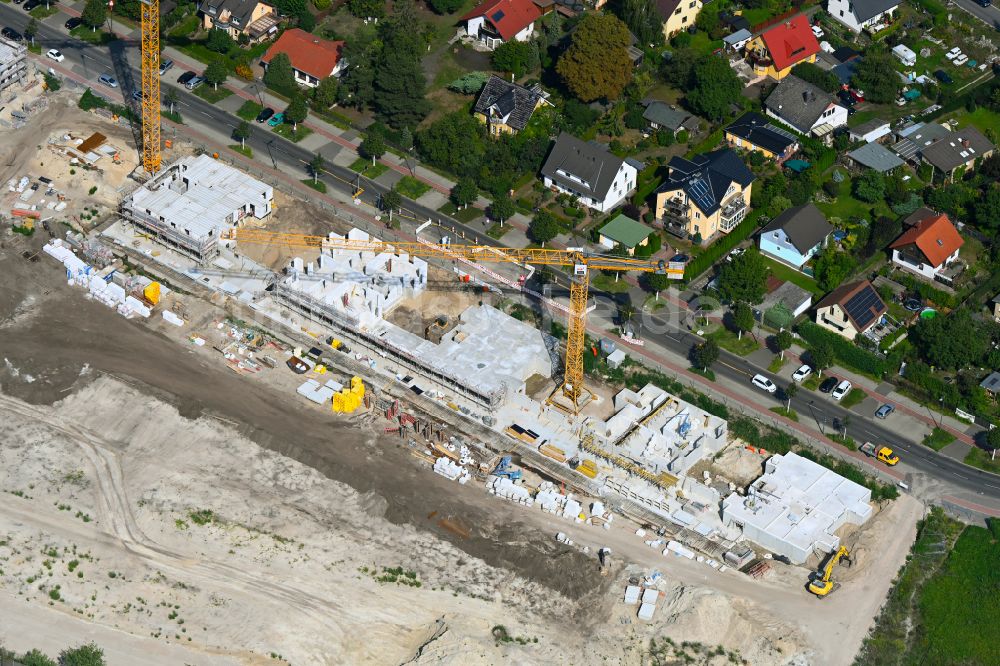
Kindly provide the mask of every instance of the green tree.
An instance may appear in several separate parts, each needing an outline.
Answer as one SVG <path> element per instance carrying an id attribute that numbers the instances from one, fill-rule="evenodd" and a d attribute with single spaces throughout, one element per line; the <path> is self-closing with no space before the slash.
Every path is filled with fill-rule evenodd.
<path id="1" fill-rule="evenodd" d="M 1000 228 L 1000 189 L 992 185 L 978 201 L 975 205 L 974 210 L 976 224 L 982 228 L 995 230 Z"/>
<path id="2" fill-rule="evenodd" d="M 807 62 L 803 62 L 792 68 L 792 73 L 801 79 L 813 84 L 828 93 L 833 93 L 839 90 L 841 86 L 840 81 L 832 71 L 822 69 L 814 63 Z"/>
<path id="3" fill-rule="evenodd" d="M 776 217 L 793 205 L 790 199 L 781 195 L 773 197 L 767 207 L 768 215 L 772 218 Z"/>
<path id="4" fill-rule="evenodd" d="M 60 666 L 105 666 L 103 650 L 93 643 L 90 643 L 76 648 L 63 650 L 59 656 L 59 662 Z"/>
<path id="5" fill-rule="evenodd" d="M 341 74 L 338 92 L 338 100 L 340 104 L 354 107 L 362 111 L 370 109 L 374 96 L 375 60 L 380 52 L 382 43 L 377 37 L 376 28 L 372 25 L 362 25 L 355 30 L 352 39 L 348 41 L 343 50 L 342 56 L 347 65 Z"/>
<path id="6" fill-rule="evenodd" d="M 93 32 L 105 22 L 107 15 L 107 4 L 102 0 L 87 0 L 85 6 L 81 15 L 81 19 L 85 25 L 91 27 Z"/>
<path id="7" fill-rule="evenodd" d="M 384 0 L 348 0 L 347 4 L 349 12 L 356 17 L 363 19 L 380 19 L 385 16 L 385 4 Z"/>
<path id="8" fill-rule="evenodd" d="M 779 351 L 781 359 L 784 359 L 784 352 L 789 349 L 790 349 L 794 341 L 794 337 L 790 330 L 782 329 L 774 338 L 775 344 Z"/>
<path id="9" fill-rule="evenodd" d="M 487 138 L 485 125 L 478 121 L 467 112 L 457 111 L 435 121 L 427 128 L 416 135 L 416 143 L 418 152 L 424 160 L 433 165 L 456 174 L 478 174 L 486 149 Z"/>
<path id="10" fill-rule="evenodd" d="M 560 226 L 554 215 L 544 209 L 536 213 L 529 226 L 529 234 L 533 240 L 543 245 L 557 236 L 560 231 Z"/>
<path id="11" fill-rule="evenodd" d="M 296 90 L 294 75 L 289 57 L 284 53 L 278 53 L 272 58 L 268 64 L 263 77 L 264 83 L 269 87 L 279 92 L 286 93 L 290 93 Z"/>
<path id="12" fill-rule="evenodd" d="M 811 365 L 817 370 L 818 376 L 821 377 L 824 370 L 828 368 L 833 364 L 834 356 L 834 352 L 832 347 L 828 341 L 823 340 L 809 348 L 809 354 Z"/>
<path id="13" fill-rule="evenodd" d="M 855 197 L 862 201 L 869 203 L 875 203 L 883 199 L 885 192 L 885 182 L 883 176 L 875 170 L 867 169 L 858 177 L 853 180 L 853 188 Z"/>
<path id="14" fill-rule="evenodd" d="M 402 202 L 402 198 L 399 192 L 393 187 L 381 196 L 382 208 L 390 213 L 390 217 L 392 212 L 399 209 Z"/>
<path id="15" fill-rule="evenodd" d="M 464 0 L 429 0 L 429 3 L 432 9 L 437 13 L 442 15 L 446 14 L 450 14 L 456 11 L 462 7 L 464 3 Z"/>
<path id="16" fill-rule="evenodd" d="M 291 99 L 290 103 L 284 112 L 285 120 L 290 121 L 293 125 L 293 132 L 297 132 L 297 124 L 305 121 L 308 114 L 308 107 L 304 97 L 301 93 L 297 92 Z"/>
<path id="17" fill-rule="evenodd" d="M 178 101 L 178 94 L 175 88 L 171 87 L 167 87 L 163 95 L 163 101 L 168 107 L 170 113 L 174 113 L 174 108 Z"/>
<path id="18" fill-rule="evenodd" d="M 701 368 L 707 372 L 712 364 L 716 362 L 720 355 L 720 349 L 717 342 L 713 339 L 709 339 L 694 347 L 692 355 L 692 359 L 696 366 Z"/>
<path id="19" fill-rule="evenodd" d="M 249 123 L 245 121 L 241 121 L 238 126 L 234 129 L 233 136 L 241 142 L 241 148 L 245 148 L 245 141 L 252 136 L 252 129 Z"/>
<path id="20" fill-rule="evenodd" d="M 996 451 L 1000 448 L 1000 427 L 988 430 L 986 433 L 983 444 L 985 449 L 991 453 L 991 460 L 995 460 Z M 26 662 L 24 666 L 29 666 Z"/>
<path id="21" fill-rule="evenodd" d="M 681 48 L 673 51 L 669 58 L 664 57 L 659 74 L 669 86 L 682 90 L 686 90 L 691 86 L 695 67 L 701 57 L 698 52 L 690 48 Z"/>
<path id="22" fill-rule="evenodd" d="M 314 103 L 321 109 L 327 109 L 337 102 L 339 84 L 337 78 L 329 76 L 322 79 L 313 92 Z"/>
<path id="23" fill-rule="evenodd" d="M 557 63 L 556 70 L 571 93 L 584 102 L 589 102 L 599 99 L 615 100 L 619 97 L 632 78 L 633 66 L 627 50 L 631 42 L 631 37 L 627 27 L 617 18 L 609 14 L 587 13 L 578 24 L 571 37 L 570 44 Z"/>
<path id="24" fill-rule="evenodd" d="M 383 133 L 376 129 L 370 129 L 359 147 L 359 153 L 364 157 L 371 159 L 374 167 L 376 160 L 381 158 L 386 151 L 386 145 Z"/>
<path id="25" fill-rule="evenodd" d="M 412 3 L 407 0 L 400 0 L 394 4 L 394 15 L 382 23 L 379 32 L 383 45 L 375 67 L 374 90 L 374 104 L 378 117 L 393 128 L 416 127 L 430 111 L 430 103 L 425 97 L 426 78 L 421 63 L 421 55 L 426 49 Z"/>
<path id="26" fill-rule="evenodd" d="M 766 281 L 769 270 L 762 256 L 754 247 L 750 248 L 722 267 L 719 278 L 719 290 L 725 300 L 734 303 L 757 304 L 762 301 L 766 290 Z"/>
<path id="27" fill-rule="evenodd" d="M 413 136 L 409 128 L 410 127 L 405 127 L 400 131 L 398 143 L 400 147 L 403 151 L 408 152 L 413 149 Z"/>
<path id="28" fill-rule="evenodd" d="M 783 390 L 784 395 L 786 400 L 786 413 L 790 411 L 790 402 L 798 392 L 799 388 L 798 384 L 794 382 L 790 382 Z"/>
<path id="29" fill-rule="evenodd" d="M 504 194 L 494 198 L 490 205 L 489 213 L 491 218 L 497 220 L 502 225 L 504 221 L 510 219 L 513 215 L 515 211 L 514 203 L 508 195 Z"/>
<path id="30" fill-rule="evenodd" d="M 529 71 L 529 62 L 531 58 L 531 47 L 529 43 L 513 40 L 502 43 L 492 52 L 491 59 L 494 68 L 499 71 L 513 73 L 516 78 L 520 78 Z"/>
<path id="31" fill-rule="evenodd" d="M 312 32 L 316 27 L 316 17 L 305 7 L 303 7 L 302 11 L 297 14 L 298 22 L 297 27 L 307 32 Z"/>
<path id="32" fill-rule="evenodd" d="M 212 84 L 216 91 L 219 84 L 225 82 L 228 76 L 228 69 L 225 61 L 220 58 L 214 58 L 207 66 L 204 72 L 203 76 L 208 83 Z M 213 30 L 213 32 L 222 32 L 217 30 Z"/>
<path id="33" fill-rule="evenodd" d="M 37 649 L 32 649 L 32 650 L 24 654 L 18 661 L 24 666 L 58 666 L 57 662 Z"/>
<path id="34" fill-rule="evenodd" d="M 451 190 L 449 198 L 458 208 L 463 208 L 475 202 L 478 197 L 478 188 L 474 179 L 467 176 L 459 179 Z"/>
<path id="35" fill-rule="evenodd" d="M 832 290 L 847 280 L 853 272 L 856 266 L 856 262 L 851 255 L 829 248 L 821 252 L 814 265 L 815 276 L 819 287 L 825 292 Z"/>
<path id="36" fill-rule="evenodd" d="M 462 94 L 476 94 L 482 89 L 489 77 L 489 73 L 481 71 L 474 71 L 466 74 L 447 85 L 448 89 Z"/>
<path id="37" fill-rule="evenodd" d="M 897 73 L 895 59 L 883 44 L 877 44 L 867 49 L 863 58 L 859 62 L 852 78 L 853 85 L 858 89 L 864 91 L 866 100 L 876 104 L 886 104 L 894 102 L 898 97 L 903 84 L 902 80 Z"/>
<path id="38" fill-rule="evenodd" d="M 316 153 L 311 160 L 309 165 L 314 184 L 316 183 L 320 174 L 325 170 L 326 164 L 325 160 L 321 154 Z"/>
<path id="39" fill-rule="evenodd" d="M 947 316 L 939 316 L 932 319 L 919 319 L 916 325 L 910 328 L 908 338 L 916 348 L 922 359 L 937 369 L 960 369 L 979 365 L 989 348 L 990 338 L 983 325 L 973 319 L 969 311 L 965 309 L 959 309 Z"/>
<path id="40" fill-rule="evenodd" d="M 731 311 L 733 327 L 737 330 L 740 341 L 744 332 L 748 332 L 752 330 L 755 322 L 754 315 L 751 307 L 744 302 L 737 302 Z"/>
<path id="41" fill-rule="evenodd" d="M 227 53 L 236 45 L 234 41 L 226 31 L 221 29 L 210 29 L 205 43 L 205 47 L 212 51 L 223 54 Z"/>
<path id="42" fill-rule="evenodd" d="M 660 292 L 668 288 L 670 284 L 670 279 L 668 275 L 659 273 L 644 273 L 640 279 L 640 286 L 647 291 L 656 294 L 657 299 Z"/>
<path id="43" fill-rule="evenodd" d="M 618 5 L 617 13 L 630 31 L 637 39 L 642 46 L 658 46 L 664 43 L 663 24 L 658 11 L 655 0 L 622 0 Z"/>
<path id="44" fill-rule="evenodd" d="M 30 40 L 32 46 L 34 46 L 36 36 L 38 32 L 38 22 L 33 16 L 26 26 L 24 30 L 24 36 Z"/>
<path id="45" fill-rule="evenodd" d="M 725 59 L 710 55 L 701 59 L 693 69 L 693 87 L 687 95 L 687 101 L 695 112 L 712 120 L 721 120 L 727 113 L 731 104 L 735 103 L 740 104 L 742 99 L 741 95 L 743 87 L 741 81 Z"/>

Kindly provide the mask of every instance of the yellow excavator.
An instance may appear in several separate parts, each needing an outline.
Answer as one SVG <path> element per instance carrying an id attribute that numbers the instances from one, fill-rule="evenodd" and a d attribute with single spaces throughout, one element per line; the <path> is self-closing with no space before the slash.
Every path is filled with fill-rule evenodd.
<path id="1" fill-rule="evenodd" d="M 840 583 L 834 583 L 831 579 L 832 572 L 835 566 L 843 559 L 847 564 L 851 564 L 851 560 L 849 556 L 849 550 L 845 547 L 841 545 L 836 552 L 829 557 L 825 566 L 812 574 L 808 587 L 809 591 L 820 598 L 824 598 L 838 588 Z"/>

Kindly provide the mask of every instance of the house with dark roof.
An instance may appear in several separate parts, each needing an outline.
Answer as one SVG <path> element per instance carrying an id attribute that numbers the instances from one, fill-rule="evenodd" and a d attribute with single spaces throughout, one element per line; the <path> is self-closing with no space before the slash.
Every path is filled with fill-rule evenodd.
<path id="1" fill-rule="evenodd" d="M 921 151 L 921 159 L 942 172 L 947 180 L 951 179 L 957 170 L 963 167 L 966 172 L 974 169 L 977 160 L 985 159 L 991 156 L 995 149 L 995 145 L 973 126 L 969 126 L 962 129 L 950 132 Z"/>
<path id="2" fill-rule="evenodd" d="M 816 309 L 816 323 L 825 328 L 853 341 L 857 335 L 863 335 L 882 322 L 887 310 L 886 306 L 877 291 L 867 279 L 857 282 L 842 285 L 831 292 L 818 303 Z"/>
<path id="3" fill-rule="evenodd" d="M 635 248 L 647 245 L 651 235 L 657 232 L 653 229 L 623 214 L 620 214 L 599 229 L 599 243 L 604 247 L 611 250 L 618 246 L 623 247 L 629 256 L 634 255 Z"/>
<path id="4" fill-rule="evenodd" d="M 833 228 L 819 209 L 810 203 L 805 205 L 789 208 L 777 216 L 759 232 L 759 246 L 762 253 L 772 257 L 799 270 L 824 246 Z"/>
<path id="5" fill-rule="evenodd" d="M 848 110 L 835 102 L 833 96 L 814 85 L 793 75 L 783 79 L 768 96 L 764 104 L 767 115 L 775 118 L 803 134 L 826 138 L 831 138 L 833 129 L 847 124 Z"/>
<path id="6" fill-rule="evenodd" d="M 702 0 L 655 0 L 655 6 L 660 18 L 663 22 L 663 30 L 664 36 L 668 40 L 678 33 L 694 25 L 697 17 L 703 6 Z"/>
<path id="7" fill-rule="evenodd" d="M 799 150 L 798 139 L 791 133 L 769 122 L 764 116 L 752 111 L 745 114 L 725 128 L 724 132 L 727 143 L 733 147 L 753 152 L 759 152 L 769 159 L 773 159 L 780 164 L 787 160 Z"/>
<path id="8" fill-rule="evenodd" d="M 525 128 L 535 110 L 541 106 L 552 103 L 547 101 L 548 94 L 543 91 L 539 83 L 529 89 L 493 75 L 486 83 L 480 93 L 473 110 L 473 115 L 487 126 L 489 134 L 494 137 L 506 134 L 516 134 Z"/>
<path id="9" fill-rule="evenodd" d="M 253 42 L 261 41 L 277 32 L 279 21 L 275 8 L 272 4 L 255 0 L 201 0 L 197 10 L 201 14 L 204 30 L 217 29 L 226 31 L 234 40 L 238 40 L 244 34 Z"/>
<path id="10" fill-rule="evenodd" d="M 575 197 L 581 204 L 601 212 L 607 212 L 623 202 L 635 189 L 640 165 L 632 160 L 624 160 L 611 153 L 607 146 L 594 142 L 586 142 L 564 131 L 556 140 L 541 172 L 545 186 Z"/>
<path id="11" fill-rule="evenodd" d="M 939 140 L 950 134 L 950 129 L 938 123 L 928 122 L 930 123 L 919 123 L 908 125 L 896 131 L 897 142 L 890 147 L 895 152 L 904 160 L 919 163 L 923 150 Z"/>
<path id="12" fill-rule="evenodd" d="M 889 246 L 892 251 L 892 262 L 901 268 L 928 279 L 941 279 L 948 266 L 958 260 L 960 249 L 965 242 L 947 215 L 927 211 L 931 213 L 908 228 Z M 951 282 L 946 277 L 943 282 Z"/>
<path id="13" fill-rule="evenodd" d="M 783 80 L 791 71 L 792 67 L 803 62 L 814 63 L 820 50 L 820 45 L 812 31 L 807 16 L 800 14 L 768 28 L 751 40 L 747 47 L 749 63 L 757 77 L 769 77 L 775 80 Z"/>
<path id="14" fill-rule="evenodd" d="M 868 168 L 884 174 L 904 165 L 904 161 L 895 153 L 878 143 L 868 143 L 848 153 L 847 157 L 862 167 Z"/>
<path id="15" fill-rule="evenodd" d="M 281 35 L 269 48 L 260 61 L 265 69 L 273 58 L 280 53 L 286 54 L 290 61 L 296 83 L 309 87 L 317 87 L 322 79 L 332 76 L 339 76 L 346 64 L 341 56 L 345 45 L 344 41 L 332 41 L 319 38 L 299 28 L 285 30 Z"/>
<path id="16" fill-rule="evenodd" d="M 873 34 L 891 23 L 899 4 L 899 0 L 828 0 L 828 12 L 830 16 L 857 34 L 864 30 Z"/>
<path id="17" fill-rule="evenodd" d="M 652 130 L 666 129 L 676 133 L 682 129 L 687 129 L 691 130 L 697 128 L 699 121 L 697 117 L 682 109 L 669 105 L 662 101 L 654 100 L 647 105 L 643 115 Z"/>
<path id="18" fill-rule="evenodd" d="M 719 234 L 729 233 L 745 218 L 749 210 L 754 175 L 732 149 L 726 148 L 696 156 L 690 160 L 675 155 L 668 164 L 668 177 L 655 194 L 655 216 L 668 231 L 683 238 L 690 238 L 698 242 L 707 243 Z"/>
<path id="19" fill-rule="evenodd" d="M 493 49 L 508 41 L 527 41 L 534 35 L 534 22 L 541 17 L 541 11 L 532 0 L 486 0 L 461 17 L 460 21 L 464 27 L 465 35 L 479 42 L 487 48 Z M 460 30 L 459 36 L 463 36 Z"/>
<path id="20" fill-rule="evenodd" d="M 891 130 L 890 123 L 880 118 L 874 118 L 850 129 L 849 135 L 852 142 L 862 141 L 869 143 L 880 140 L 887 136 L 891 135 Z"/>

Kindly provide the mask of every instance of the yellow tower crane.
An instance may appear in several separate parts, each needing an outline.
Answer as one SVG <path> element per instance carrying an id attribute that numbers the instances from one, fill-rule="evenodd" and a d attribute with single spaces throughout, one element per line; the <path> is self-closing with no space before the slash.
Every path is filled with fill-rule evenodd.
<path id="1" fill-rule="evenodd" d="M 161 168 L 161 136 L 159 64 L 160 55 L 159 36 L 159 0 L 140 0 L 141 20 L 141 83 L 142 99 L 141 103 L 142 119 L 142 160 L 145 171 L 151 176 Z"/>
<path id="2" fill-rule="evenodd" d="M 684 269 L 667 267 L 666 262 L 604 255 L 586 252 L 581 249 L 521 249 L 490 246 L 438 244 L 415 242 L 392 242 L 373 239 L 369 240 L 333 239 L 323 236 L 281 233 L 248 228 L 233 228 L 222 233 L 221 239 L 251 244 L 354 251 L 393 252 L 417 257 L 450 260 L 460 258 L 479 263 L 507 263 L 521 265 L 527 264 L 571 267 L 573 278 L 570 284 L 570 303 L 568 319 L 564 382 L 554 398 L 560 393 L 569 404 L 562 405 L 561 401 L 552 401 L 558 406 L 563 406 L 576 414 L 590 400 L 584 385 L 584 364 L 586 320 L 590 274 L 591 270 L 637 271 L 681 277 Z"/>

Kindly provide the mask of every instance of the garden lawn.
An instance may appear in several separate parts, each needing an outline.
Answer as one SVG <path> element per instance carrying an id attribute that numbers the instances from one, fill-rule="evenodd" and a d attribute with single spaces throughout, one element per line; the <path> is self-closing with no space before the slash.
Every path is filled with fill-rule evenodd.
<path id="1" fill-rule="evenodd" d="M 244 120 L 251 122 L 255 121 L 258 114 L 265 108 L 256 102 L 250 100 L 246 100 L 237 112 L 237 116 Z"/>
<path id="2" fill-rule="evenodd" d="M 861 403 L 865 399 L 866 395 L 864 391 L 858 388 L 852 388 L 850 392 L 841 400 L 841 406 L 846 409 L 848 409 Z"/>
<path id="3" fill-rule="evenodd" d="M 705 338 L 714 339 L 720 347 L 740 356 L 745 356 L 759 349 L 759 344 L 750 333 L 743 333 L 742 339 L 735 333 L 725 328 L 720 327 L 719 329 L 706 335 Z"/>
<path id="4" fill-rule="evenodd" d="M 308 178 L 300 181 L 305 184 L 311 188 L 321 193 L 327 193 L 327 188 L 326 184 L 322 181 L 318 180 L 314 182 L 312 178 Z"/>
<path id="5" fill-rule="evenodd" d="M 972 112 L 967 112 L 963 115 L 957 118 L 961 125 L 971 124 L 984 133 L 988 130 L 996 130 L 1000 125 L 1000 113 L 985 107 L 981 106 Z"/>
<path id="6" fill-rule="evenodd" d="M 248 158 L 253 159 L 253 152 L 252 148 L 248 147 L 243 147 L 239 144 L 235 144 L 233 145 L 227 146 L 232 150 L 243 155 Z"/>
<path id="7" fill-rule="evenodd" d="M 630 286 L 629 284 L 621 275 L 616 283 L 614 276 L 609 276 L 599 272 L 591 281 L 591 284 L 597 289 L 613 294 L 629 292 Z"/>
<path id="8" fill-rule="evenodd" d="M 455 219 L 463 223 L 467 224 L 483 216 L 485 211 L 473 206 L 469 206 L 461 210 L 457 210 L 454 204 L 449 201 L 440 207 L 438 211 Z"/>
<path id="9" fill-rule="evenodd" d="M 215 104 L 224 99 L 232 95 L 233 91 L 223 86 L 216 90 L 210 84 L 203 84 L 194 89 L 193 93 L 211 104 Z"/>
<path id="10" fill-rule="evenodd" d="M 932 433 L 924 437 L 922 443 L 936 451 L 940 451 L 955 441 L 955 438 L 950 432 L 938 427 L 934 427 Z"/>
<path id="11" fill-rule="evenodd" d="M 370 159 L 358 157 L 348 168 L 370 179 L 374 179 L 386 172 L 389 167 L 383 163 L 377 162 L 373 165 Z"/>
<path id="12" fill-rule="evenodd" d="M 991 459 L 991 454 L 979 448 L 972 448 L 964 459 L 965 464 L 996 474 L 1000 474 L 1000 455 L 995 460 Z"/>
<path id="13" fill-rule="evenodd" d="M 786 265 L 771 259 L 765 256 L 764 259 L 768 266 L 772 275 L 780 279 L 794 284 L 818 296 L 822 296 L 824 292 L 819 287 L 814 279 Z"/>
<path id="14" fill-rule="evenodd" d="M 402 195 L 410 199 L 415 200 L 430 190 L 430 186 L 418 180 L 412 176 L 408 175 L 399 180 L 396 186 L 396 190 Z"/>
<path id="15" fill-rule="evenodd" d="M 96 45 L 105 45 L 117 39 L 115 35 L 99 30 L 95 32 L 88 26 L 82 25 L 70 31 L 71 35 L 83 41 Z"/>
<path id="16" fill-rule="evenodd" d="M 299 123 L 297 131 L 293 132 L 293 128 L 292 124 L 282 124 L 272 129 L 277 134 L 296 143 L 301 141 L 312 133 L 312 130 L 304 125 L 303 123 Z"/>

